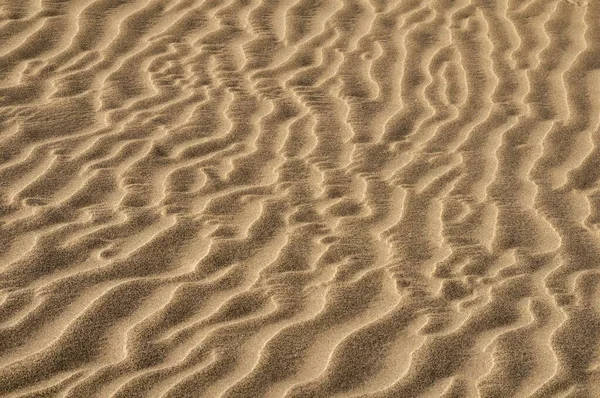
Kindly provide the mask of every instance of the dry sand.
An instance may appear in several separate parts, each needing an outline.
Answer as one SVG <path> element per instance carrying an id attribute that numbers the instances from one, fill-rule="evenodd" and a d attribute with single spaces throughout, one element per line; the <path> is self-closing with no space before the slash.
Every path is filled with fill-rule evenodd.
<path id="1" fill-rule="evenodd" d="M 0 397 L 191 397 L 255 398 L 406 397 L 600 397 L 600 0 L 0 0 Z"/>

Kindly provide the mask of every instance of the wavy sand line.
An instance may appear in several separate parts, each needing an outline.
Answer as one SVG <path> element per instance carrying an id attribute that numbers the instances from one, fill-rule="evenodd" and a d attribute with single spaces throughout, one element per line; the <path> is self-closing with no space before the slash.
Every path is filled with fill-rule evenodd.
<path id="1" fill-rule="evenodd" d="M 231 1 L 113 0 L 22 2 L 9 0 L 2 6 L 0 25 L 0 353 L 0 395 L 10 397 L 494 397 L 597 396 L 600 392 L 596 356 L 600 316 L 597 302 L 600 202 L 598 186 L 600 106 L 597 94 L 600 4 L 584 1 L 266 0 Z"/>

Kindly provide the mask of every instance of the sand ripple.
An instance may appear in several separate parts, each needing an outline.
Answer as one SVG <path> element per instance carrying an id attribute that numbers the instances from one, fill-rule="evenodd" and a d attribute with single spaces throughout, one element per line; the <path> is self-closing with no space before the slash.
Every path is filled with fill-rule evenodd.
<path id="1" fill-rule="evenodd" d="M 588 0 L 2 0 L 0 8 L 0 397 L 191 397 L 324 397 L 600 397 L 600 88 L 600 1 Z"/>

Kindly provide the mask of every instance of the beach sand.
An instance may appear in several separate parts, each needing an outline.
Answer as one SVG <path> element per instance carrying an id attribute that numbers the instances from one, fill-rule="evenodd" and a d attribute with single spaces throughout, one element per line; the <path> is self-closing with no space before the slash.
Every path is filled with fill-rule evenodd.
<path id="1" fill-rule="evenodd" d="M 160 398 L 509 397 L 600 398 L 600 0 L 0 0 L 0 397 Z"/>

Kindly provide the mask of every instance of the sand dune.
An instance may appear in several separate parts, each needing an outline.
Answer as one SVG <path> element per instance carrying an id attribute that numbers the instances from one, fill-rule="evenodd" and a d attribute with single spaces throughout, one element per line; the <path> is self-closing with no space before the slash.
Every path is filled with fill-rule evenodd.
<path id="1" fill-rule="evenodd" d="M 0 397 L 189 397 L 258 398 L 401 397 L 600 397 L 600 18 L 600 1 L 588 0 L 1 0 L 0 7 Z"/>

